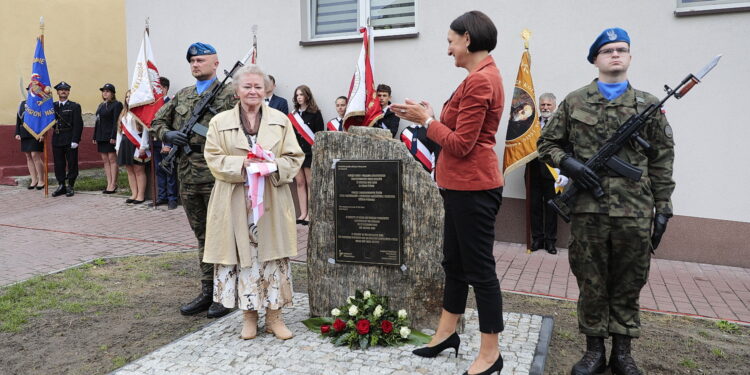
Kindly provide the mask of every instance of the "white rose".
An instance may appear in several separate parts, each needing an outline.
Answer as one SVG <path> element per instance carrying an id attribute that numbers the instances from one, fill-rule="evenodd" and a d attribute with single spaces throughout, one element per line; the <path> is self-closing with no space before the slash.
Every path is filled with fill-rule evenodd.
<path id="1" fill-rule="evenodd" d="M 352 304 L 349 308 L 348 312 L 350 316 L 356 316 L 358 312 L 358 310 L 357 306 L 353 305 Z"/>
<path id="2" fill-rule="evenodd" d="M 381 305 L 377 305 L 373 313 L 373 314 L 375 318 L 379 318 L 383 313 L 383 309 Z"/>
<path id="3" fill-rule="evenodd" d="M 411 332 L 411 331 L 408 327 L 404 326 L 402 326 L 399 332 L 402 338 L 407 339 L 409 336 Z"/>
<path id="4" fill-rule="evenodd" d="M 398 318 L 403 319 L 405 319 L 407 317 L 407 313 L 406 310 L 402 309 L 400 310 L 399 310 L 397 314 L 398 314 Z"/>
<path id="5" fill-rule="evenodd" d="M 350 296 L 348 297 L 347 298 L 347 303 L 351 304 L 352 302 L 355 298 L 354 296 Z"/>
<path id="6" fill-rule="evenodd" d="M 331 315 L 335 317 L 338 317 L 341 313 L 341 311 L 339 309 L 335 308 L 331 311 Z"/>
<path id="7" fill-rule="evenodd" d="M 367 290 L 363 292 L 363 295 L 364 299 L 369 299 L 371 296 L 371 292 L 368 290 Z"/>

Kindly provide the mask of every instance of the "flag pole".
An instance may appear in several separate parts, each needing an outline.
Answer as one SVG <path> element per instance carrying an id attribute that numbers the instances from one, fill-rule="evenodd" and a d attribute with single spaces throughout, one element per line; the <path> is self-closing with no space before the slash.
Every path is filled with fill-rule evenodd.
<path id="1" fill-rule="evenodd" d="M 50 140 L 49 132 L 45 132 L 45 133 L 42 137 L 43 144 L 44 158 L 44 197 L 47 198 L 49 197 L 49 193 L 48 162 L 48 151 Z M 44 44 L 44 19 L 42 15 L 40 18 L 40 40 L 43 47 Z"/>
<path id="2" fill-rule="evenodd" d="M 528 170 L 528 163 L 526 169 L 527 173 L 525 173 L 526 196 L 525 203 L 525 237 L 526 243 L 527 253 L 531 253 L 531 196 L 530 192 L 531 188 L 530 184 L 531 182 L 530 173 Z M 524 29 L 521 34 L 522 38 L 524 42 L 524 48 L 525 52 L 528 52 L 529 46 L 529 40 L 531 36 L 530 30 Z M 537 98 L 532 98 L 535 100 Z"/>
<path id="3" fill-rule="evenodd" d="M 151 167 L 152 189 L 152 195 L 153 207 L 156 211 L 157 207 L 157 186 L 158 182 L 156 174 L 156 169 L 155 158 L 156 152 L 160 152 L 160 150 L 155 150 L 155 140 L 151 135 L 150 126 L 147 130 L 149 134 L 148 140 L 152 155 L 151 156 Z M 149 17 L 146 17 L 145 24 L 145 35 L 151 34 L 150 33 Z"/>

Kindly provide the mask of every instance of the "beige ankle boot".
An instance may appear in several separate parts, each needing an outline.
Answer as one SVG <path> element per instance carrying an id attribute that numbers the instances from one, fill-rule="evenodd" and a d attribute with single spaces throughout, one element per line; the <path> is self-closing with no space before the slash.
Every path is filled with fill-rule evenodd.
<path id="1" fill-rule="evenodd" d="M 257 328 L 259 316 L 257 311 L 253 310 L 247 310 L 243 312 L 243 324 L 241 332 L 240 338 L 244 340 L 254 339 L 257 334 Z"/>
<path id="2" fill-rule="evenodd" d="M 278 339 L 285 340 L 289 339 L 293 337 L 293 333 L 287 328 L 283 320 L 281 309 L 273 310 L 267 308 L 266 311 L 266 325 L 265 325 L 267 333 L 273 333 Z"/>

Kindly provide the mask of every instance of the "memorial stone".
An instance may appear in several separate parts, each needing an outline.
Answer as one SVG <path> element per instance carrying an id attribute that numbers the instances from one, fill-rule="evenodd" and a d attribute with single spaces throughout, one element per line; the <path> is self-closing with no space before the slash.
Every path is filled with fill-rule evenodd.
<path id="1" fill-rule="evenodd" d="M 442 253 L 443 207 L 437 186 L 418 161 L 414 160 L 402 143 L 392 138 L 388 130 L 366 127 L 352 127 L 349 132 L 317 132 L 313 154 L 310 212 L 311 216 L 308 244 L 308 270 L 310 311 L 312 316 L 329 316 L 331 309 L 345 303 L 347 297 L 354 294 L 355 290 L 370 290 L 377 294 L 389 296 L 391 309 L 406 309 L 414 327 L 421 329 L 435 328 L 442 308 L 444 275 L 441 265 Z"/>

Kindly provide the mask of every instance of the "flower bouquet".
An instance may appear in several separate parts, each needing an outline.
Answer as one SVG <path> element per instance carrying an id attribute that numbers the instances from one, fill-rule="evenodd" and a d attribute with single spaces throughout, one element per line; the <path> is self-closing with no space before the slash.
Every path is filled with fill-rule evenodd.
<path id="1" fill-rule="evenodd" d="M 302 322 L 312 331 L 318 332 L 325 337 L 330 338 L 331 342 L 338 346 L 348 345 L 352 349 L 358 348 L 363 349 L 376 345 L 385 346 L 396 346 L 405 344 L 422 345 L 430 341 L 431 337 L 409 327 L 408 313 L 404 310 L 393 311 L 389 308 L 388 297 L 374 294 L 368 290 L 363 291 L 356 290 L 355 295 L 347 298 L 346 304 L 333 309 L 330 317 L 313 317 Z"/>

